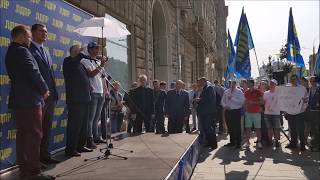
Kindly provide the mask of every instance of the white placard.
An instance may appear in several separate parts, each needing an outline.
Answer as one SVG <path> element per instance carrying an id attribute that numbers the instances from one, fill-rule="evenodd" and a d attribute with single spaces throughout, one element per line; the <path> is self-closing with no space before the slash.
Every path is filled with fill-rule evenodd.
<path id="1" fill-rule="evenodd" d="M 278 89 L 279 93 L 278 100 L 279 106 L 281 111 L 287 112 L 289 114 L 293 115 L 298 114 L 302 112 L 304 103 L 302 99 L 306 94 L 306 88 L 302 86 L 298 86 L 294 87 L 290 86 L 279 86 Z"/>

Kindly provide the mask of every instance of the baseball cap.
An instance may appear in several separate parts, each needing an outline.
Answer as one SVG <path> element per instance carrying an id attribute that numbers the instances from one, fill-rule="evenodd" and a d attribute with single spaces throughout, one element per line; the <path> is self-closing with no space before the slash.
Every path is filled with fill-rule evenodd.
<path id="1" fill-rule="evenodd" d="M 273 79 L 269 81 L 272 82 L 276 85 L 278 85 L 278 84 L 277 80 Z"/>
<path id="2" fill-rule="evenodd" d="M 100 45 L 99 45 L 95 42 L 89 42 L 87 46 L 87 48 L 91 49 L 96 47 L 100 47 Z"/>

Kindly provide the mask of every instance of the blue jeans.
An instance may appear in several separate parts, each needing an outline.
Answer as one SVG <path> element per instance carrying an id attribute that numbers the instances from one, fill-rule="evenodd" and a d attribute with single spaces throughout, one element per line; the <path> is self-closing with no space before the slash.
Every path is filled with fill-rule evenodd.
<path id="1" fill-rule="evenodd" d="M 88 137 L 90 138 L 97 139 L 99 138 L 98 133 L 98 122 L 100 118 L 101 114 L 101 113 L 105 99 L 102 93 L 91 93 L 91 99 L 89 107 L 89 112 L 88 131 Z"/>

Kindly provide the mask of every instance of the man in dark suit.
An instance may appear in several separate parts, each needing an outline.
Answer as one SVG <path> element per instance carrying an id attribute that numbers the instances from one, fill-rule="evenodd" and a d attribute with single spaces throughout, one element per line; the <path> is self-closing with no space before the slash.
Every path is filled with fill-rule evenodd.
<path id="1" fill-rule="evenodd" d="M 159 80 L 154 80 L 153 83 L 153 94 L 155 114 L 154 120 L 156 127 L 156 133 L 159 134 L 165 133 L 164 121 L 165 117 L 164 109 L 166 96 L 166 92 L 165 91 L 160 89 L 160 84 Z"/>
<path id="2" fill-rule="evenodd" d="M 132 110 L 132 114 L 135 114 L 135 119 L 133 123 L 133 132 L 136 133 L 142 133 L 142 123 L 144 123 L 146 131 L 147 132 L 154 132 L 154 125 L 152 121 L 152 116 L 154 116 L 153 99 L 153 92 L 151 88 L 147 87 L 146 88 L 147 83 L 147 79 L 146 75 L 140 75 L 138 81 L 139 79 L 139 87 L 138 87 L 134 89 L 130 90 L 129 95 L 132 101 L 133 106 Z"/>
<path id="3" fill-rule="evenodd" d="M 202 88 L 202 91 L 199 98 L 195 98 L 198 103 L 197 112 L 199 119 L 200 138 L 205 136 L 207 143 L 206 147 L 207 146 L 212 148 L 215 149 L 217 148 L 217 143 L 216 139 L 215 126 L 214 120 L 216 113 L 216 92 L 215 92 L 213 87 L 209 85 L 208 85 L 207 81 L 205 77 L 203 77 L 198 80 L 199 87 Z"/>
<path id="4" fill-rule="evenodd" d="M 5 59 L 6 68 L 11 82 L 9 101 L 8 107 L 12 109 L 16 122 L 17 133 L 16 142 L 17 163 L 19 166 L 20 179 L 38 178 L 45 179 L 55 179 L 51 176 L 40 175 L 40 146 L 42 134 L 42 106 L 44 102 L 50 94 L 49 89 L 45 81 L 41 75 L 36 61 L 28 49 L 31 42 L 31 34 L 29 26 L 19 25 L 12 29 L 11 34 L 13 42 L 9 46 Z"/>
<path id="5" fill-rule="evenodd" d="M 58 99 L 58 94 L 56 88 L 55 80 L 54 75 L 54 71 L 52 67 L 52 60 L 50 55 L 48 51 L 44 48 L 43 44 L 47 38 L 47 29 L 45 25 L 41 24 L 34 24 L 31 29 L 33 40 L 31 44 L 29 49 L 31 53 L 34 57 L 38 64 L 40 72 L 45 81 L 48 86 L 51 93 L 49 97 L 45 100 L 45 104 L 43 108 L 43 120 L 42 124 L 43 130 L 43 137 L 41 142 L 40 155 L 40 159 L 42 163 L 46 164 L 55 163 L 59 163 L 59 161 L 51 157 L 48 148 L 50 140 L 51 125 L 52 123 L 54 112 L 56 102 Z"/>
<path id="6" fill-rule="evenodd" d="M 189 101 L 189 96 L 187 91 L 183 90 L 183 81 L 179 80 L 176 83 L 175 89 L 170 90 L 167 92 L 166 103 L 166 113 L 168 117 L 168 132 L 171 133 L 182 133 L 183 129 L 183 124 L 187 125 L 186 126 L 186 132 L 188 133 L 190 132 L 189 121 L 190 110 Z"/>
<path id="7" fill-rule="evenodd" d="M 70 56 L 65 58 L 63 62 L 63 74 L 65 79 L 66 97 L 66 101 L 68 108 L 68 116 L 67 135 L 66 150 L 65 148 L 66 155 L 71 156 L 80 156 L 80 152 L 92 152 L 93 150 L 85 147 L 86 143 L 87 133 L 87 125 L 89 112 L 90 92 L 90 88 L 89 79 L 85 68 L 80 62 L 84 55 L 80 53 L 80 47 L 77 45 L 75 45 L 70 48 Z"/>

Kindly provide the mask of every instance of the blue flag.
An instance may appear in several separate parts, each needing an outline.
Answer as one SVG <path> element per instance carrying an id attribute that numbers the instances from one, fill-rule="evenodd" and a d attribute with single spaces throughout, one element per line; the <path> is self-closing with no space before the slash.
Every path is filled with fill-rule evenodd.
<path id="1" fill-rule="evenodd" d="M 289 17 L 288 30 L 287 45 L 287 57 L 288 61 L 293 62 L 295 62 L 297 66 L 298 67 L 302 68 L 305 67 L 304 61 L 300 53 L 300 46 L 299 42 L 298 37 L 295 26 L 292 13 L 292 8 L 290 8 Z"/>
<path id="2" fill-rule="evenodd" d="M 232 40 L 230 35 L 229 28 L 228 31 L 228 66 L 229 72 L 234 72 L 235 70 L 235 52 Z"/>
<path id="3" fill-rule="evenodd" d="M 319 45 L 316 57 L 315 65 L 314 69 L 315 75 L 316 73 L 319 77 L 320 75 L 320 43 Z"/>
<path id="4" fill-rule="evenodd" d="M 249 50 L 253 48 L 254 48 L 254 46 L 249 26 L 246 15 L 243 9 L 242 8 L 242 13 L 241 15 L 237 33 L 235 42 L 236 50 L 236 58 L 235 56 L 236 63 L 235 67 L 237 72 L 244 78 L 248 79 L 251 78 L 251 67 Z"/>

